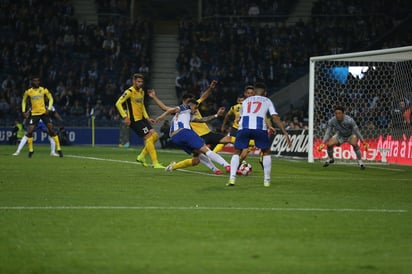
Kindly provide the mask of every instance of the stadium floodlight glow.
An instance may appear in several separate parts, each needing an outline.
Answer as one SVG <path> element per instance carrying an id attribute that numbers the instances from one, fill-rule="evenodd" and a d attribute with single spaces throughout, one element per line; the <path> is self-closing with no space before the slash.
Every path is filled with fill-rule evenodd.
<path id="1" fill-rule="evenodd" d="M 404 109 L 401 105 L 401 101 L 407 106 L 412 104 L 412 46 L 394 48 L 324 56 L 311 57 L 309 64 L 309 103 L 308 162 L 312 162 L 316 159 L 320 159 L 324 156 L 315 149 L 322 139 L 327 121 L 333 114 L 333 107 L 337 104 L 343 104 L 346 108 L 346 112 L 355 119 L 364 137 L 371 143 L 372 151 L 367 160 L 378 161 L 382 160 L 382 156 L 392 163 L 412 164 L 412 126 L 405 124 L 402 114 Z M 380 155 L 384 150 L 387 155 Z"/>

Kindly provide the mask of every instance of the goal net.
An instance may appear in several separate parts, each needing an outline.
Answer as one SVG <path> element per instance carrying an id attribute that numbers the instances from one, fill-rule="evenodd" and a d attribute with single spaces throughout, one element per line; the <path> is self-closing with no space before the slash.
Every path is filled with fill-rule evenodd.
<path id="1" fill-rule="evenodd" d="M 340 104 L 346 107 L 345 113 L 351 116 L 357 123 L 364 138 L 370 145 L 370 149 L 366 152 L 361 145 L 362 156 L 365 161 L 373 161 L 412 165 L 412 129 L 411 120 L 412 88 L 412 46 L 405 47 L 345 54 L 314 57 L 310 58 L 309 93 L 309 133 L 308 161 L 313 162 L 327 157 L 326 150 L 320 152 L 316 149 L 321 142 L 326 129 L 326 123 L 333 115 L 334 106 Z M 335 159 L 346 160 L 356 159 L 355 153 L 350 145 L 346 143 L 334 148 Z"/>

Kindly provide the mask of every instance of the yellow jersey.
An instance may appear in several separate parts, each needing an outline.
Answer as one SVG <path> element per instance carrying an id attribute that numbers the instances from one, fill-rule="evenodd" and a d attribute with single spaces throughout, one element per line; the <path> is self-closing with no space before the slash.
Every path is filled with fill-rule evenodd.
<path id="1" fill-rule="evenodd" d="M 138 121 L 144 119 L 142 118 L 148 119 L 149 117 L 144 104 L 144 99 L 145 93 L 143 89 L 141 88 L 137 90 L 132 86 L 123 92 L 122 96 L 118 99 L 115 105 L 121 116 L 123 118 L 129 117 L 132 121 Z M 123 108 L 123 105 L 125 105 L 126 109 Z"/>
<path id="2" fill-rule="evenodd" d="M 48 99 L 48 105 L 47 109 L 52 110 L 53 103 L 53 99 L 52 95 L 47 88 L 41 87 L 41 86 L 37 88 L 30 88 L 25 91 L 23 95 L 22 102 L 22 112 L 26 112 L 27 99 L 30 99 L 31 107 L 31 115 L 36 116 L 42 115 L 46 113 L 46 108 L 45 97 L 49 98 Z"/>
<path id="3" fill-rule="evenodd" d="M 229 110 L 227 114 L 227 115 L 231 115 L 235 117 L 234 118 L 232 125 L 232 128 L 238 129 L 239 125 L 240 112 L 242 105 L 242 103 L 238 103 L 238 104 L 232 106 Z"/>
<path id="4" fill-rule="evenodd" d="M 207 123 L 201 123 L 191 122 L 190 124 L 193 131 L 200 136 L 206 135 L 207 134 L 211 132 L 211 131 Z M 197 118 L 201 119 L 202 117 L 201 113 L 198 110 L 195 115 L 194 114 L 195 118 Z M 199 105 L 202 101 L 203 100 L 199 99 L 197 101 Z"/>

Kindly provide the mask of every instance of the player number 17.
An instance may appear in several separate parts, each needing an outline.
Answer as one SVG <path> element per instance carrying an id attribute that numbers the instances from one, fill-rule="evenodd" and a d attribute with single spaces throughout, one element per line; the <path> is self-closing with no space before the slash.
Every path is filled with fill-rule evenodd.
<path id="1" fill-rule="evenodd" d="M 262 104 L 262 102 L 248 102 L 247 107 L 247 112 L 250 113 L 254 113 L 258 112 L 261 108 Z"/>

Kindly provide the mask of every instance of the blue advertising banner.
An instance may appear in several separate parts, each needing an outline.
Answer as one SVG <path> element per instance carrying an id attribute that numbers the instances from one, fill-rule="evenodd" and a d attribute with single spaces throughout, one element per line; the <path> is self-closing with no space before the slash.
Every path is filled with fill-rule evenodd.
<path id="1" fill-rule="evenodd" d="M 83 145 L 92 144 L 92 128 L 66 128 L 67 135 L 67 139 L 71 145 Z M 119 128 L 95 128 L 95 145 L 119 145 Z M 8 128 L 0 128 L 0 144 L 7 144 L 9 139 L 12 134 L 12 127 Z M 33 137 L 35 143 L 41 143 L 48 144 L 49 142 L 46 133 L 40 131 L 36 131 Z M 131 132 L 131 145 L 143 145 L 143 139 L 135 134 Z"/>

